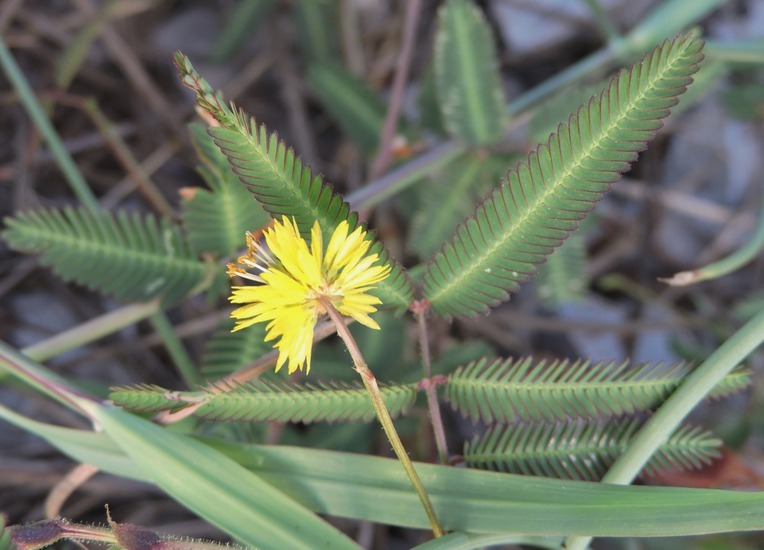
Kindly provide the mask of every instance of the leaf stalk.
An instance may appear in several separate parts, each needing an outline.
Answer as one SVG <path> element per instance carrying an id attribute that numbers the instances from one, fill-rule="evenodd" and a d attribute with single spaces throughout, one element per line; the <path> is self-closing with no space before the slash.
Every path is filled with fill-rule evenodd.
<path id="1" fill-rule="evenodd" d="M 426 316 L 428 304 L 425 300 L 413 302 L 411 309 L 415 314 L 417 319 L 423 366 L 424 372 L 428 382 L 424 388 L 433 428 L 439 460 L 441 464 L 447 464 L 449 456 L 445 434 L 439 403 L 438 403 L 436 386 L 432 380 L 432 373 L 429 338 L 428 336 Z"/>

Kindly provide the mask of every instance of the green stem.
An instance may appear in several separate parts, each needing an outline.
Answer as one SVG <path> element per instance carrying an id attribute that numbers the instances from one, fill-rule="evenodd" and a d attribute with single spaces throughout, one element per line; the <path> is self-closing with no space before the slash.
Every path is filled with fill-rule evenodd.
<path id="1" fill-rule="evenodd" d="M 706 56 L 710 59 L 716 61 L 721 61 L 733 63 L 748 63 L 758 65 L 764 63 L 764 39 L 758 38 L 757 39 L 733 41 L 708 41 L 704 49 Z"/>
<path id="2" fill-rule="evenodd" d="M 444 533 L 429 497 L 402 443 L 382 397 L 374 375 L 367 365 L 353 337 L 337 311 L 326 298 L 318 298 L 320 302 L 335 325 L 338 334 L 344 341 L 351 355 L 356 369 L 361 376 L 363 382 L 371 398 L 372 404 L 385 433 L 396 455 L 403 467 L 419 497 L 429 521 L 435 537 L 441 537 Z"/>
<path id="3" fill-rule="evenodd" d="M 0 371 L 4 370 L 43 394 L 88 417 L 88 415 L 79 402 L 83 399 L 93 401 L 92 397 L 83 393 L 62 377 L 46 369 L 4 342 L 0 341 Z"/>
<path id="4" fill-rule="evenodd" d="M 508 110 L 510 115 L 514 116 L 545 99 L 557 91 L 573 84 L 596 72 L 603 70 L 611 65 L 618 57 L 615 48 L 605 47 L 593 53 L 551 77 L 523 94 L 509 104 Z"/>
<path id="5" fill-rule="evenodd" d="M 602 480 L 603 483 L 620 484 L 629 484 L 643 468 L 660 444 L 667 440 L 681 422 L 700 401 L 734 368 L 764 341 L 764 309 L 727 340 L 696 369 L 692 372 L 647 422 L 631 441 L 626 451 L 614 463 Z M 582 550 L 589 544 L 590 538 L 571 537 L 566 542 L 566 549 L 571 550 Z"/>
<path id="6" fill-rule="evenodd" d="M 185 383 L 189 387 L 194 387 L 198 381 L 198 373 L 191 358 L 163 311 L 157 311 L 151 315 L 150 322 L 159 335 Z"/>
<path id="7" fill-rule="evenodd" d="M 761 194 L 762 203 L 759 218 L 759 223 L 751 239 L 743 246 L 733 253 L 718 261 L 697 269 L 678 273 L 668 279 L 658 279 L 672 286 L 685 286 L 706 280 L 718 278 L 734 271 L 740 268 L 759 255 L 764 247 L 764 190 Z"/>
<path id="8" fill-rule="evenodd" d="M 88 321 L 48 339 L 25 348 L 20 351 L 31 359 L 41 362 L 65 352 L 89 343 L 129 326 L 153 314 L 159 309 L 159 302 L 155 300 L 149 302 L 133 304 L 120 308 Z"/>
<path id="9" fill-rule="evenodd" d="M 465 147 L 453 141 L 443 143 L 404 165 L 373 181 L 345 197 L 353 210 L 362 210 L 371 208 L 402 191 L 436 169 L 445 165 L 465 151 Z"/>
<path id="10" fill-rule="evenodd" d="M 31 88 L 1 37 L 0 38 L 0 65 L 14 88 L 22 104 L 47 143 L 58 165 L 78 200 L 91 212 L 95 212 L 99 210 L 98 202 L 81 173 L 75 164 L 36 98 Z"/>
<path id="11" fill-rule="evenodd" d="M 598 0 L 585 0 L 585 1 L 593 15 L 599 29 L 609 43 L 614 43 L 623 40 L 618 29 L 606 12 Z"/>
<path id="12" fill-rule="evenodd" d="M 657 5 L 645 18 L 628 33 L 622 44 L 622 51 L 624 55 L 629 56 L 639 55 L 662 41 L 673 37 L 704 18 L 711 12 L 726 2 L 726 0 L 695 0 L 691 2 L 684 0 L 666 0 Z"/>
<path id="13" fill-rule="evenodd" d="M 437 391 L 432 379 L 432 372 L 429 340 L 428 335 L 426 318 L 427 306 L 421 301 L 416 303 L 411 307 L 417 318 L 424 373 L 427 380 L 425 391 L 437 449 L 440 463 L 445 465 L 448 461 L 448 455 L 447 443 L 440 409 L 437 397 Z"/>

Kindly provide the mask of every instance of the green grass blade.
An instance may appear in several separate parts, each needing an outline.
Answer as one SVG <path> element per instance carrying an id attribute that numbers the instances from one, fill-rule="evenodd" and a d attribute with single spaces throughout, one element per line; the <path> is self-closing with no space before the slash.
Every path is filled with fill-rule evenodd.
<path id="1" fill-rule="evenodd" d="M 298 503 L 271 486 L 255 474 L 201 442 L 178 434 L 116 408 L 84 403 L 83 408 L 137 465 L 147 473 L 147 478 L 186 507 L 244 544 L 272 549 L 359 548 L 350 539 Z"/>
<path id="2" fill-rule="evenodd" d="M 764 530 L 764 493 L 640 486 L 636 487 L 536 478 L 418 463 L 416 467 L 446 528 L 478 534 L 517 534 L 551 536 L 569 534 L 626 537 L 678 536 L 741 531 Z M 426 530 L 429 525 L 417 496 L 397 461 L 392 459 L 295 447 L 273 447 L 206 441 L 209 445 L 258 474 L 265 480 L 316 512 Z M 30 421 L 24 428 L 37 433 L 77 460 L 111 456 L 104 451 L 94 452 L 92 448 L 111 449 L 115 453 L 128 451 L 109 440 L 106 434 L 56 428 Z M 118 468 L 123 464 L 112 459 L 109 464 L 89 463 L 120 476 L 140 473 L 139 479 L 150 480 L 147 472 L 130 467 L 126 471 Z M 0 416 L 14 423 L 7 410 L 0 406 Z M 163 475 L 164 469 L 154 464 L 156 475 Z M 72 442 L 71 432 L 78 432 L 77 445 Z M 163 438 L 166 431 L 157 427 Z"/>
<path id="3" fill-rule="evenodd" d="M 309 64 L 330 62 L 341 58 L 339 36 L 336 30 L 339 24 L 339 6 L 335 1 L 321 0 L 296 0 L 292 5 L 300 47 L 302 54 Z"/>
<path id="4" fill-rule="evenodd" d="M 331 63 L 317 63 L 310 66 L 307 82 L 326 110 L 337 122 L 345 134 L 365 152 L 372 153 L 377 147 L 385 120 L 386 108 L 384 103 L 368 85 L 341 67 Z"/>
<path id="5" fill-rule="evenodd" d="M 55 130 L 45 112 L 38 101 L 29 83 L 21 71 L 1 35 L 0 37 L 0 66 L 16 92 L 20 101 L 50 148 L 53 155 L 67 182 L 79 201 L 91 212 L 97 212 L 99 208 L 98 201 Z"/>
<path id="6" fill-rule="evenodd" d="M 551 536 L 568 534 L 627 537 L 694 535 L 735 531 L 764 530 L 764 493 L 639 486 L 621 486 L 584 482 L 562 481 L 415 463 L 445 528 L 479 534 L 517 534 Z M 256 473 L 269 483 L 316 512 L 426 530 L 429 526 L 417 496 L 396 460 L 315 449 L 245 445 L 206 441 L 211 446 Z M 124 448 L 115 444 L 106 434 L 52 427 L 32 421 L 17 422 L 12 413 L 0 405 L 0 417 L 41 436 L 76 460 L 83 460 L 111 473 L 150 481 L 148 473 L 132 465 Z"/>

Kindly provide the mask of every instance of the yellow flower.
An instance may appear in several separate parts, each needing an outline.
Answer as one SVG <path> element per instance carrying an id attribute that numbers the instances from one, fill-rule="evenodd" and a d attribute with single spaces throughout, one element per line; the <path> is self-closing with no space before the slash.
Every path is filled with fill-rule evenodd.
<path id="1" fill-rule="evenodd" d="M 229 276 L 239 276 L 261 283 L 254 286 L 234 287 L 229 301 L 238 304 L 247 304 L 233 311 L 230 315 L 237 320 L 234 331 L 262 322 L 267 322 L 265 341 L 278 340 L 274 345 L 279 351 L 276 371 L 288 360 L 288 373 L 304 367 L 308 373 L 310 367 L 313 333 L 318 317 L 326 313 L 319 299 L 324 298 L 342 315 L 348 316 L 369 327 L 379 329 L 378 324 L 367 315 L 376 311 L 375 305 L 381 303 L 379 298 L 366 293 L 390 274 L 389 265 L 374 265 L 379 259 L 377 254 L 367 254 L 371 244 L 360 226 L 348 235 L 349 225 L 345 220 L 338 224 L 325 250 L 319 223 L 315 223 L 311 231 L 310 247 L 300 235 L 295 220 L 283 217 L 281 222 L 275 220 L 272 228 L 263 231 L 267 248 L 261 245 L 251 234 L 247 234 L 248 253 L 238 259 L 238 264 L 258 271 L 252 274 L 236 264 L 228 264 Z"/>

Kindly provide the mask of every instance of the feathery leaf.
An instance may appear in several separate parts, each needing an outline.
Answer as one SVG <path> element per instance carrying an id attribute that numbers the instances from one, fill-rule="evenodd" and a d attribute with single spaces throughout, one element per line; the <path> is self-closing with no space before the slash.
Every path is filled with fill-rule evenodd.
<path id="1" fill-rule="evenodd" d="M 592 365 L 589 361 L 547 360 L 536 361 L 529 357 L 520 359 L 481 359 L 460 367 L 448 376 L 445 391 L 445 399 L 457 410 L 474 421 L 509 423 L 519 420 L 564 420 L 570 418 L 596 418 L 602 416 L 615 416 L 653 409 L 662 403 L 676 388 L 693 367 L 683 362 L 667 365 L 656 363 L 645 363 L 630 368 L 629 362 L 599 362 Z M 749 372 L 736 369 L 708 394 L 710 398 L 719 398 L 743 389 L 750 381 Z"/>
<path id="2" fill-rule="evenodd" d="M 174 57 L 182 82 L 196 93 L 198 105 L 215 118 L 221 126 L 208 129 L 216 144 L 227 157 L 234 173 L 269 213 L 275 217 L 287 216 L 295 219 L 304 237 L 308 236 L 315 220 L 319 222 L 324 238 L 328 241 L 338 224 L 347 219 L 350 231 L 359 225 L 358 215 L 350 210 L 349 206 L 319 175 L 314 175 L 275 133 L 269 136 L 265 125 L 258 126 L 255 121 L 233 106 L 228 108 L 219 94 L 196 72 L 188 59 L 179 53 Z M 384 304 L 402 310 L 410 304 L 413 294 L 411 282 L 397 263 L 390 256 L 380 241 L 375 240 L 368 252 L 379 254 L 379 264 L 390 264 L 392 273 L 373 291 Z"/>
<path id="3" fill-rule="evenodd" d="M 386 115 L 386 107 L 384 103 L 368 85 L 341 67 L 331 63 L 317 63 L 310 66 L 307 82 L 324 107 L 340 126 L 345 134 L 365 152 L 372 152 L 377 148 Z"/>
<path id="4" fill-rule="evenodd" d="M 203 163 L 199 171 L 212 190 L 195 189 L 191 198 L 184 200 L 182 218 L 188 237 L 189 244 L 196 254 L 211 253 L 219 257 L 229 257 L 234 255 L 245 246 L 245 232 L 263 228 L 270 219 L 268 215 L 240 183 L 237 178 L 230 170 L 227 160 L 217 148 L 203 126 L 196 124 L 189 125 L 193 142 Z"/>
<path id="5" fill-rule="evenodd" d="M 702 43 L 691 34 L 661 45 L 628 72 L 623 70 L 601 94 L 582 107 L 544 143 L 508 173 L 507 182 L 482 203 L 471 218 L 465 221 L 427 267 L 424 277 L 424 293 L 435 312 L 446 317 L 472 315 L 482 312 L 506 299 L 569 234 L 644 148 L 692 80 L 702 58 Z"/>
<path id="6" fill-rule="evenodd" d="M 300 385 L 282 381 L 261 379 L 242 385 L 222 388 L 222 392 L 203 391 L 197 392 L 172 392 L 156 386 L 144 386 L 116 388 L 109 396 L 117 405 L 140 412 L 157 412 L 163 410 L 173 410 L 192 403 L 205 403 L 194 413 L 198 417 L 213 421 L 268 421 L 312 423 L 316 422 L 359 421 L 370 421 L 376 416 L 367 392 L 360 384 L 334 383 Z M 380 391 L 392 417 L 396 417 L 408 411 L 415 401 L 417 390 L 416 384 L 380 386 Z"/>
<path id="7" fill-rule="evenodd" d="M 213 279 L 225 280 L 225 273 L 219 266 L 202 263 L 192 253 L 179 230 L 164 219 L 158 220 L 152 216 L 129 215 L 124 212 L 114 214 L 105 211 L 93 214 L 84 209 L 66 208 L 62 210 L 52 209 L 26 212 L 5 220 L 7 228 L 2 235 L 13 249 L 41 254 L 41 263 L 52 268 L 63 279 L 73 281 L 125 301 L 140 301 L 162 296 L 164 303 L 172 303 L 180 299 L 195 287 Z"/>
<path id="8" fill-rule="evenodd" d="M 277 4 L 277 0 L 239 0 L 231 13 L 228 17 L 219 35 L 210 57 L 213 62 L 220 63 L 226 60 L 237 51 L 242 44 L 257 31 L 257 27 L 264 23 Z"/>
<path id="9" fill-rule="evenodd" d="M 518 474 L 588 481 L 598 481 L 612 464 L 625 450 L 642 423 L 638 420 L 620 420 L 603 423 L 592 422 L 538 423 L 510 426 L 494 426 L 482 435 L 465 444 L 464 459 L 468 466 L 478 468 Z M 708 432 L 696 427 L 686 425 L 679 428 L 667 441 L 662 444 L 645 467 L 644 472 L 650 475 L 662 470 L 696 469 L 718 457 L 721 441 Z"/>
<path id="10" fill-rule="evenodd" d="M 534 281 L 538 289 L 538 293 L 543 303 L 549 306 L 554 306 L 564 302 L 568 302 L 582 299 L 587 284 L 586 261 L 586 245 L 584 237 L 580 231 L 571 234 L 565 242 L 548 256 L 546 262 L 539 266 L 539 273 Z"/>
<path id="11" fill-rule="evenodd" d="M 310 63 L 322 63 L 341 58 L 339 36 L 336 30 L 339 23 L 339 11 L 338 4 L 334 2 L 310 0 L 297 0 L 292 5 L 297 31 L 297 36 L 303 57 Z"/>
<path id="12" fill-rule="evenodd" d="M 425 181 L 420 184 L 422 207 L 413 218 L 409 247 L 420 256 L 426 256 L 434 253 L 453 232 L 459 222 L 474 211 L 474 203 L 488 192 L 502 176 L 509 157 L 505 155 L 487 155 L 483 153 L 468 153 L 445 165 L 440 172 L 432 176 L 432 181 Z"/>
<path id="13" fill-rule="evenodd" d="M 471 2 L 464 0 L 448 0 L 440 8 L 438 14 L 438 27 L 435 39 L 434 66 L 441 111 L 445 125 L 452 137 L 473 146 L 489 145 L 502 139 L 506 125 L 505 98 L 500 79 L 497 56 L 492 32 L 481 11 Z"/>

